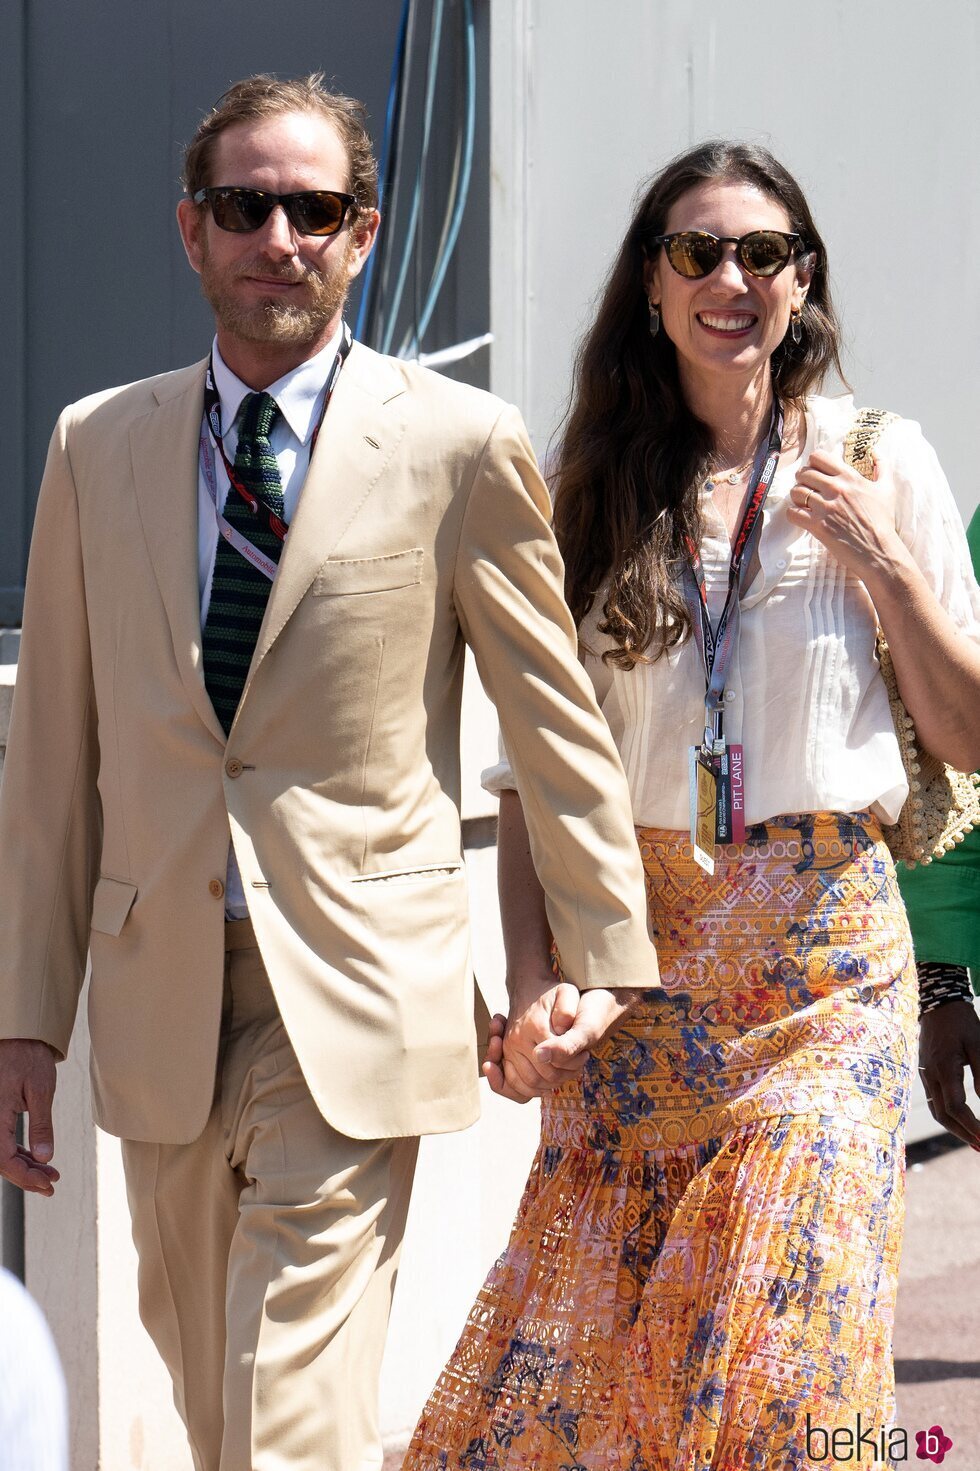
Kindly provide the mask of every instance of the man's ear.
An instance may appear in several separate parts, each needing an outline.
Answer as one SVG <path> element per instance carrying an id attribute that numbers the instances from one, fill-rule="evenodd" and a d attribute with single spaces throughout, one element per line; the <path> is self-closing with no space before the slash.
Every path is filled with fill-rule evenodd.
<path id="1" fill-rule="evenodd" d="M 351 280 L 355 279 L 365 264 L 374 246 L 381 218 L 377 209 L 357 214 L 351 228 L 351 238 L 352 246 L 348 260 L 348 271 Z"/>
<path id="2" fill-rule="evenodd" d="M 179 201 L 176 211 L 177 223 L 187 258 L 193 270 L 200 274 L 203 255 L 203 234 L 206 224 L 204 211 L 190 199 L 185 197 Z"/>

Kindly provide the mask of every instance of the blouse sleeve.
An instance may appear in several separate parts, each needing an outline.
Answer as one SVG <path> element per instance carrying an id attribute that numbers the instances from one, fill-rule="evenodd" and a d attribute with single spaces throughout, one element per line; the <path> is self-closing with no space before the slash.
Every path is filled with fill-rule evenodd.
<path id="1" fill-rule="evenodd" d="M 498 762 L 481 773 L 481 785 L 490 794 L 499 797 L 503 790 L 516 790 L 517 785 L 501 732 L 498 736 Z"/>
<path id="2" fill-rule="evenodd" d="M 955 623 L 968 637 L 980 643 L 980 589 L 974 574 L 965 530 L 951 491 L 933 448 L 925 439 L 917 422 L 900 420 L 890 425 L 883 435 L 878 456 L 882 472 L 890 474 L 896 491 L 896 529 L 940 602 Z"/>

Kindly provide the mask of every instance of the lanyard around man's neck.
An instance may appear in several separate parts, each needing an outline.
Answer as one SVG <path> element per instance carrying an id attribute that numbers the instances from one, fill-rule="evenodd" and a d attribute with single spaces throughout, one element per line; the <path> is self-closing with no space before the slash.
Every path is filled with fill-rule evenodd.
<path id="1" fill-rule="evenodd" d="M 242 499 L 257 522 L 281 541 L 285 541 L 289 526 L 279 515 L 243 484 L 225 450 L 221 430 L 221 407 L 213 370 L 213 356 L 209 356 L 205 379 L 204 406 L 199 449 L 200 463 L 211 501 L 219 534 L 272 581 L 278 565 L 228 522 L 219 509 L 214 449 L 218 450 L 232 490 Z M 322 424 L 340 372 L 353 344 L 353 339 L 347 324 L 343 323 L 340 343 L 328 376 L 322 406 L 310 440 L 309 458 L 313 454 Z"/>

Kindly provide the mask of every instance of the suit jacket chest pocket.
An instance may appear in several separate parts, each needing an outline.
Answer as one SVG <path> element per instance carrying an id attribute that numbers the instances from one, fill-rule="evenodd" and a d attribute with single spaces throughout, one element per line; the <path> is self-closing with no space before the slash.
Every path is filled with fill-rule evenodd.
<path id="1" fill-rule="evenodd" d="M 423 548 L 412 548 L 396 553 L 363 558 L 329 559 L 314 579 L 312 590 L 316 597 L 369 598 L 373 595 L 413 588 L 422 584 Z"/>

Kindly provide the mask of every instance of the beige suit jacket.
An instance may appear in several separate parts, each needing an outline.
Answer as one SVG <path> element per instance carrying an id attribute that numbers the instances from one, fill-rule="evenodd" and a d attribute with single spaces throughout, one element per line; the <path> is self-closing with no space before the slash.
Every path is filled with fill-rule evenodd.
<path id="1" fill-rule="evenodd" d="M 269 601 L 237 716 L 227 743 L 203 686 L 197 562 L 197 445 L 202 412 L 203 364 L 91 397 L 63 413 L 53 438 L 39 500 L 0 817 L 0 1036 L 40 1037 L 65 1053 L 90 947 L 92 968 L 89 1008 L 97 1119 L 106 1130 L 135 1139 L 186 1143 L 203 1128 L 212 1102 L 222 997 L 224 878 L 230 831 L 261 953 L 301 1066 L 324 1117 L 349 1136 L 367 1138 L 462 1128 L 478 1114 L 478 1071 L 460 822 L 459 717 L 465 639 L 498 712 L 526 806 L 535 857 L 568 977 L 581 986 L 650 984 L 657 978 L 625 778 L 576 653 L 545 491 L 519 413 L 489 395 L 354 346 L 325 419 Z"/>

